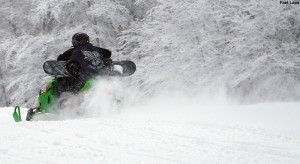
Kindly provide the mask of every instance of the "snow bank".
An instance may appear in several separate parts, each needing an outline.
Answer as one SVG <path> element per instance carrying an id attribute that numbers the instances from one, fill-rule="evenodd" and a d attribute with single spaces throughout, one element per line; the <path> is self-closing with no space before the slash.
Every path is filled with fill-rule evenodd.
<path id="1" fill-rule="evenodd" d="M 286 163 L 298 163 L 300 159 L 300 147 L 299 142 L 300 134 L 299 121 L 297 117 L 300 113 L 299 103 L 274 103 L 245 106 L 238 106 L 226 104 L 203 104 L 199 107 L 199 102 L 186 104 L 182 101 L 162 101 L 158 99 L 125 111 L 120 114 L 113 114 L 91 118 L 85 118 L 56 121 L 43 121 L 14 123 L 12 117 L 12 108 L 0 108 L 0 145 L 0 159 L 5 163 L 63 163 L 67 162 L 76 163 L 166 163 L 174 164 L 181 163 L 271 163 L 277 164 Z M 26 111 L 22 109 L 23 118 Z"/>

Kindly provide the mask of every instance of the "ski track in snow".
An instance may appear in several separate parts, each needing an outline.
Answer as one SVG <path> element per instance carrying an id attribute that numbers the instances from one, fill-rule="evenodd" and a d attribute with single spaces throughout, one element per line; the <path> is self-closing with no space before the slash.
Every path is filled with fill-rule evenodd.
<path id="1" fill-rule="evenodd" d="M 204 163 L 279 163 L 300 163 L 300 122 L 296 118 L 300 113 L 297 108 L 300 104 L 294 103 L 294 109 L 289 109 L 292 105 L 278 104 L 244 106 L 234 107 L 240 110 L 233 109 L 221 112 L 217 110 L 203 111 L 196 113 L 189 113 L 196 115 L 197 119 L 192 118 L 189 114 L 184 115 L 177 112 L 180 116 L 176 117 L 174 113 L 154 111 L 137 111 L 133 110 L 105 117 L 73 119 L 60 121 L 39 121 L 15 123 L 11 115 L 14 108 L 0 108 L 0 155 L 1 163 L 34 163 L 38 164 L 43 163 L 159 163 L 167 164 Z M 284 110 L 277 109 L 270 113 L 260 108 L 273 108 L 278 105 L 282 107 L 290 107 Z M 275 115 L 281 115 L 286 124 L 282 127 L 276 126 L 280 124 Z M 23 121 L 26 114 L 26 109 L 22 108 L 22 115 Z M 259 123 L 264 116 L 270 120 L 265 120 L 265 124 Z"/>

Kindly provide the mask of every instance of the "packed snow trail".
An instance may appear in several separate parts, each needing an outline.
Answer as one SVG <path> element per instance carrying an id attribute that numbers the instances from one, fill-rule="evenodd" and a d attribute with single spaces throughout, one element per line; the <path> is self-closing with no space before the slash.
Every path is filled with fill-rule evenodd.
<path id="1" fill-rule="evenodd" d="M 187 163 L 270 163 L 274 164 L 291 163 L 300 163 L 300 122 L 298 118 L 300 114 L 299 103 L 275 103 L 245 106 L 232 106 L 226 105 L 197 107 L 198 111 L 188 104 L 186 109 L 169 107 L 165 104 L 157 105 L 153 105 L 133 108 L 119 113 L 97 118 L 86 118 L 57 121 L 39 121 L 14 123 L 11 115 L 14 108 L 0 108 L 0 146 L 0 158 L 3 163 L 34 163 L 38 164 L 45 163 L 136 163 L 168 163 L 172 164 Z M 25 118 L 26 109 L 22 109 L 22 118 Z"/>

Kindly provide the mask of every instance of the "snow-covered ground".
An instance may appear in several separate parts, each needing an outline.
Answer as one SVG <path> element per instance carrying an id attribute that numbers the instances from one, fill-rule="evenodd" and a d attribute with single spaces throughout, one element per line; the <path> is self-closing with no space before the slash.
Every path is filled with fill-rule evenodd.
<path id="1" fill-rule="evenodd" d="M 89 117 L 68 119 L 57 121 L 39 121 L 14 123 L 12 116 L 13 108 L 0 108 L 0 155 L 1 163 L 62 163 L 134 163 L 138 164 L 145 163 L 179 164 L 184 163 L 193 164 L 205 163 L 209 164 L 214 163 L 262 163 L 282 164 L 291 163 L 297 164 L 300 160 L 300 103 L 271 103 L 243 106 L 218 103 L 219 105 L 207 103 L 192 102 L 188 100 L 164 101 L 160 99 L 155 99 L 119 112 L 96 117 Z M 26 109 L 22 109 L 22 116 L 24 121 Z"/>

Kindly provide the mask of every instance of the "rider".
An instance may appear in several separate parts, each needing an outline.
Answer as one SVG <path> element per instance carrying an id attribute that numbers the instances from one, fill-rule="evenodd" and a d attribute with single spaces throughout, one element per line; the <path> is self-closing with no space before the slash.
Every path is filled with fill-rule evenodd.
<path id="1" fill-rule="evenodd" d="M 62 54 L 58 56 L 57 61 L 66 61 L 67 63 L 66 67 L 72 76 L 70 77 L 62 77 L 58 79 L 57 85 L 56 89 L 58 98 L 63 92 L 68 92 L 75 93 L 79 92 L 84 85 L 87 80 L 98 75 L 102 72 L 104 67 L 112 64 L 112 60 L 110 59 L 111 55 L 111 51 L 103 48 L 93 46 L 90 42 L 87 34 L 79 32 L 74 34 L 72 40 L 73 48 L 66 51 Z"/>

